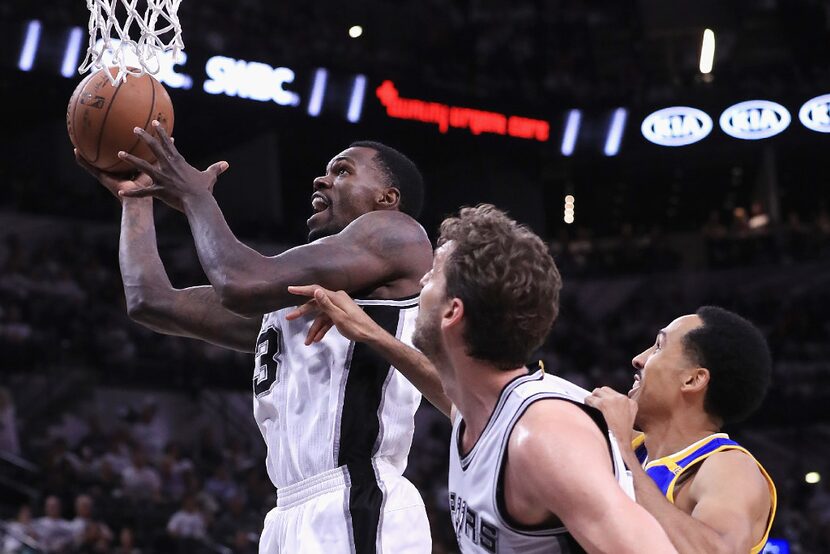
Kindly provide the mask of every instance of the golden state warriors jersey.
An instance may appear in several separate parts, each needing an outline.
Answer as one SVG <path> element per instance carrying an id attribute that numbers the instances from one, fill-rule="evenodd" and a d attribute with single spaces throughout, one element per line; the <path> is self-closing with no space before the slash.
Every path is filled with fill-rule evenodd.
<path id="1" fill-rule="evenodd" d="M 754 460 L 768 484 L 771 500 L 771 507 L 766 529 L 761 541 L 752 548 L 751 554 L 756 554 L 762 551 L 767 540 L 775 515 L 777 503 L 777 492 L 773 481 L 761 464 L 747 450 L 731 439 L 724 433 L 716 433 L 702 439 L 676 453 L 654 460 L 649 460 L 645 445 L 645 435 L 641 434 L 635 438 L 632 444 L 638 459 L 647 473 L 670 502 L 674 503 L 674 491 L 679 479 L 686 471 L 700 463 L 713 454 L 728 450 L 738 450 L 744 452 Z"/>

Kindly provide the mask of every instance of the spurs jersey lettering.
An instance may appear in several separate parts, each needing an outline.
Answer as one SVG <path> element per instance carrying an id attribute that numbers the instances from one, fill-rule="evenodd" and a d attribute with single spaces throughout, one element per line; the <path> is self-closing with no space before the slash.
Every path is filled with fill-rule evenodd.
<path id="1" fill-rule="evenodd" d="M 349 341 L 333 327 L 319 343 L 306 346 L 303 342 L 314 319 L 311 315 L 288 322 L 284 316 L 291 308 L 265 314 L 256 347 L 253 381 L 254 396 L 253 401 L 254 415 L 267 447 L 267 472 L 275 487 L 279 489 L 342 466 L 350 482 L 374 482 L 380 472 L 391 472 L 401 475 L 405 468 L 414 430 L 414 415 L 422 396 L 411 383 L 366 345 Z M 409 345 L 418 309 L 417 297 L 400 300 L 355 300 L 368 315 L 383 328 Z"/>
<path id="2" fill-rule="evenodd" d="M 606 435 L 617 481 L 626 493 L 633 499 L 633 481 L 623 462 L 616 440 L 605 424 L 600 413 L 584 404 L 587 391 L 563 379 L 547 374 L 540 370 L 512 381 L 504 388 L 484 430 L 474 446 L 466 455 L 461 455 L 461 438 L 464 424 L 462 415 L 457 413 L 453 426 L 450 450 L 449 485 L 449 498 L 452 521 L 460 549 L 462 553 L 535 554 L 568 554 L 584 552 L 564 527 L 544 529 L 525 529 L 511 521 L 504 508 L 503 479 L 506 449 L 510 435 L 516 423 L 532 403 L 544 399 L 561 399 L 580 404 Z"/>

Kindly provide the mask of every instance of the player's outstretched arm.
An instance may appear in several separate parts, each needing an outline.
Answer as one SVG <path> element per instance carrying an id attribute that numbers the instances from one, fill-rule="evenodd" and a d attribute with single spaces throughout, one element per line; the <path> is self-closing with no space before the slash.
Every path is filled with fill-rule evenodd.
<path id="1" fill-rule="evenodd" d="M 158 252 L 153 213 L 153 200 L 149 198 L 125 198 L 119 192 L 149 187 L 151 182 L 147 174 L 141 174 L 133 180 L 124 180 L 97 170 L 80 157 L 76 152 L 76 161 L 122 202 L 122 216 L 119 249 L 119 259 L 128 313 L 133 320 L 155 331 L 166 334 L 200 339 L 230 349 L 252 352 L 260 324 L 260 320 L 244 318 L 223 308 L 211 286 L 175 289 L 170 282 Z"/>
<path id="2" fill-rule="evenodd" d="M 153 122 L 157 128 L 158 140 L 139 128 L 135 132 L 152 148 L 158 159 L 157 166 L 123 152 L 121 157 L 152 177 L 154 185 L 142 191 L 131 191 L 128 195 L 139 196 L 155 195 L 167 202 L 181 202 L 188 219 L 202 267 L 224 306 L 240 314 L 261 314 L 296 304 L 301 300 L 288 293 L 288 286 L 297 283 L 317 283 L 328 289 L 355 292 L 371 288 L 382 282 L 392 282 L 399 279 L 419 279 L 431 265 L 432 249 L 425 231 L 410 216 L 394 211 L 375 211 L 359 217 L 338 234 L 292 249 L 273 257 L 264 256 L 240 242 L 231 231 L 212 193 L 217 177 L 228 165 L 220 161 L 204 171 L 195 170 L 178 152 L 162 127 Z"/>
<path id="3" fill-rule="evenodd" d="M 289 320 L 298 318 L 307 313 L 318 313 L 318 317 L 310 328 L 306 344 L 319 341 L 332 326 L 336 326 L 343 336 L 353 341 L 366 343 L 403 374 L 436 408 L 449 417 L 453 405 L 443 390 L 438 372 L 431 362 L 419 351 L 406 345 L 379 326 L 343 291 L 333 292 L 317 285 L 289 287 L 289 293 L 313 299 L 285 316 Z"/>
<path id="4" fill-rule="evenodd" d="M 507 505 L 518 498 L 518 504 L 534 507 L 542 506 L 550 513 L 558 517 L 583 548 L 590 553 L 605 553 L 609 552 L 637 554 L 645 552 L 659 554 L 676 552 L 665 532 L 655 519 L 626 495 L 614 477 L 606 441 L 598 427 L 582 409 L 571 403 L 559 400 L 540 400 L 531 405 L 516 425 L 509 440 L 506 482 Z"/>
<path id="5" fill-rule="evenodd" d="M 746 554 L 757 541 L 752 536 L 758 527 L 765 526 L 770 507 L 770 500 L 768 487 L 755 462 L 747 455 L 738 451 L 721 452 L 706 459 L 698 471 L 689 491 L 695 506 L 690 516 L 669 501 L 639 464 L 629 443 L 621 443 L 621 453 L 633 476 L 637 501 L 657 519 L 681 554 L 704 552 L 716 554 Z M 626 437 L 625 430 L 631 429 L 636 413 L 636 402 L 606 386 L 595 390 L 586 402 L 603 412 L 610 429 Z"/>

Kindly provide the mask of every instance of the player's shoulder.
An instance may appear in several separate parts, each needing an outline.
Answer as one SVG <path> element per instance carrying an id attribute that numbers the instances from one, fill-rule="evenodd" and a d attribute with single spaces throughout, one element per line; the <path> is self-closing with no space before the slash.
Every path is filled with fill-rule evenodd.
<path id="1" fill-rule="evenodd" d="M 349 224 L 342 233 L 346 235 L 362 235 L 366 237 L 376 237 L 380 240 L 390 241 L 405 244 L 411 244 L 428 247 L 431 252 L 431 244 L 424 228 L 413 218 L 407 214 L 394 210 L 376 210 L 361 215 Z"/>
<path id="2" fill-rule="evenodd" d="M 729 489 L 730 494 L 737 493 L 750 497 L 759 498 L 769 495 L 768 484 L 756 460 L 744 450 L 738 449 L 730 449 L 717 452 L 707 457 L 701 464 L 690 487 L 690 493 L 699 499 L 703 496 L 714 492 L 720 494 Z"/>
<path id="3" fill-rule="evenodd" d="M 531 403 L 517 421 L 511 434 L 509 445 L 510 449 L 522 450 L 520 456 L 526 455 L 530 458 L 566 449 L 571 451 L 600 446 L 604 448 L 604 438 L 599 428 L 582 406 L 573 401 L 560 398 L 544 398 Z"/>

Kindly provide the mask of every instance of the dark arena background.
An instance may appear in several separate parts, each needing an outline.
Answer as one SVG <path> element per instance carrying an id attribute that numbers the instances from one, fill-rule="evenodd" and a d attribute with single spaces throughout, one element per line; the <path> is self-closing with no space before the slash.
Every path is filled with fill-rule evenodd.
<path id="1" fill-rule="evenodd" d="M 821 0 L 635 1 L 430 0 L 386 2 L 184 0 L 179 10 L 187 57 L 161 75 L 174 103 L 176 146 L 200 169 L 223 158 L 232 165 L 214 191 L 229 223 L 240 239 L 268 255 L 305 242 L 311 184 L 331 157 L 356 139 L 378 139 L 408 154 L 424 173 L 428 192 L 422 223 L 434 240 L 440 220 L 463 205 L 492 202 L 548 240 L 565 281 L 560 316 L 539 356 L 550 370 L 590 389 L 604 384 L 626 392 L 632 381 L 631 357 L 648 347 L 660 326 L 707 303 L 724 306 L 752 319 L 766 334 L 775 360 L 772 386 L 760 411 L 729 432 L 763 463 L 778 485 L 779 509 L 765 553 L 830 553 L 830 171 L 830 3 Z M 120 208 L 117 201 L 75 164 L 65 125 L 66 101 L 81 78 L 77 70 L 86 48 L 88 11 L 83 0 L 11 1 L 0 3 L 0 79 L 2 126 L 0 176 L 0 525 L 1 552 L 255 552 L 264 513 L 274 505 L 274 491 L 264 469 L 264 446 L 251 414 L 251 358 L 194 341 L 158 335 L 128 320 L 117 259 Z M 449 425 L 426 401 L 419 410 L 407 475 L 420 489 L 430 513 L 435 553 L 458 551 L 447 515 L 446 471 Z M 159 246 L 175 287 L 206 283 L 184 217 L 160 204 L 156 210 Z M 20 542 L 4 532 L 41 524 L 39 539 Z M 59 522 L 97 521 L 69 539 Z M 702 60 L 704 35 L 715 42 L 711 69 Z M 178 524 L 190 530 L 178 539 L 167 531 Z"/>

